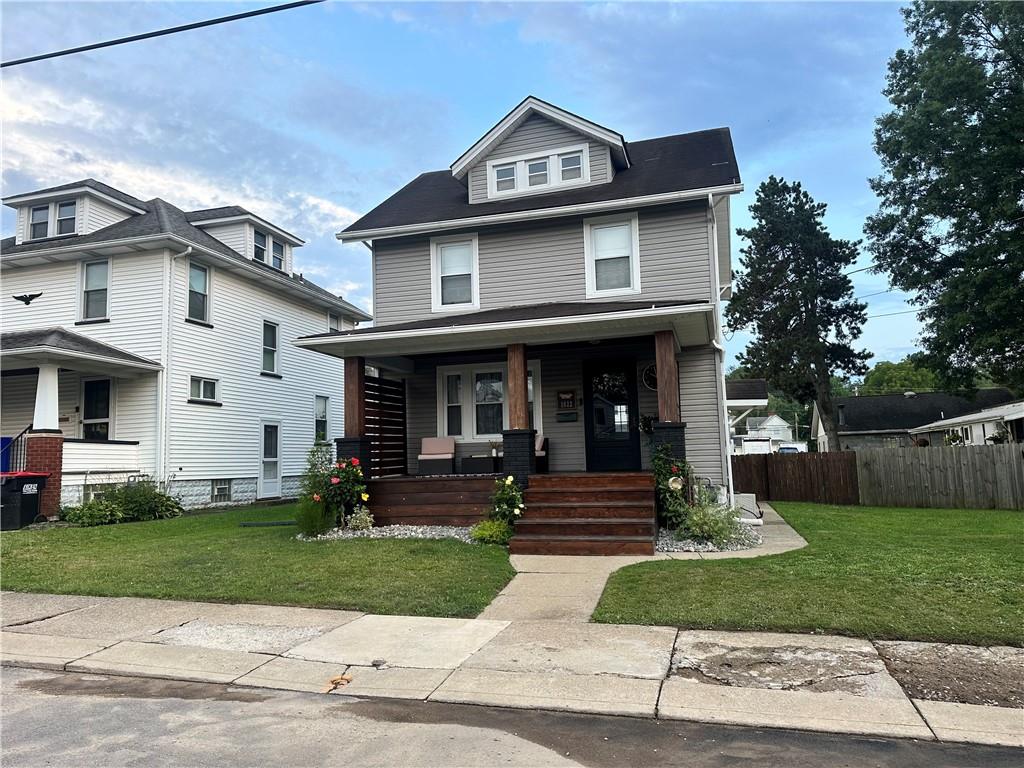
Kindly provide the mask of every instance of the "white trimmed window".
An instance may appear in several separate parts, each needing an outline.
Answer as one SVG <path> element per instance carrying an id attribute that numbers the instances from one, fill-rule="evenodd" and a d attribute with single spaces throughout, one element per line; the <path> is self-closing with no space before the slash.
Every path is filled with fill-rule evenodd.
<path id="1" fill-rule="evenodd" d="M 618 215 L 584 220 L 584 238 L 586 285 L 586 296 L 590 298 L 640 293 L 638 217 L 635 213 L 624 216 Z"/>
<path id="2" fill-rule="evenodd" d="M 272 244 L 272 266 L 276 269 L 283 270 L 284 266 L 285 251 L 283 243 L 273 239 Z"/>
<path id="3" fill-rule="evenodd" d="M 263 328 L 262 371 L 266 373 L 278 373 L 279 329 L 278 325 L 268 321 L 264 321 Z"/>
<path id="4" fill-rule="evenodd" d="M 479 308 L 478 240 L 476 234 L 431 239 L 432 293 L 432 311 L 437 312 L 446 312 L 475 309 Z"/>
<path id="5" fill-rule="evenodd" d="M 254 252 L 253 256 L 254 260 L 266 263 L 267 242 L 268 238 L 266 234 L 258 230 L 254 231 Z"/>
<path id="6" fill-rule="evenodd" d="M 438 367 L 437 389 L 438 393 L 438 436 L 455 437 L 457 441 L 498 440 L 508 425 L 507 380 L 507 366 L 498 364 L 483 364 L 469 367 Z M 541 423 L 540 361 L 528 361 L 527 397 L 531 429 Z"/>
<path id="7" fill-rule="evenodd" d="M 202 265 L 190 262 L 189 267 L 187 318 L 201 322 L 209 322 L 209 269 Z"/>
<path id="8" fill-rule="evenodd" d="M 29 235 L 30 239 L 39 239 L 47 237 L 49 233 L 49 205 L 32 207 L 30 211 Z"/>
<path id="9" fill-rule="evenodd" d="M 335 332 L 341 330 L 341 323 L 340 316 L 336 313 L 328 313 L 328 330 L 331 332 Z"/>
<path id="10" fill-rule="evenodd" d="M 582 144 L 557 148 L 543 154 L 531 154 L 497 159 L 486 163 L 488 197 L 497 197 L 544 192 L 567 186 L 589 183 L 589 144 Z"/>
<path id="11" fill-rule="evenodd" d="M 314 398 L 314 441 L 317 443 L 323 443 L 328 441 L 329 435 L 329 397 L 316 395 Z"/>
<path id="12" fill-rule="evenodd" d="M 211 481 L 211 502 L 216 503 L 225 503 L 232 501 L 232 483 L 231 479 L 215 479 Z"/>
<path id="13" fill-rule="evenodd" d="M 219 402 L 218 387 L 218 380 L 194 376 L 190 378 L 190 399 L 207 402 Z"/>
<path id="14" fill-rule="evenodd" d="M 110 265 L 108 260 L 88 262 L 83 264 L 82 281 L 83 289 L 82 293 L 81 316 L 83 320 L 99 320 L 108 318 L 108 303 L 110 283 Z"/>
<path id="15" fill-rule="evenodd" d="M 76 230 L 76 202 L 72 200 L 60 202 L 56 204 L 56 235 L 64 235 L 75 234 Z"/>

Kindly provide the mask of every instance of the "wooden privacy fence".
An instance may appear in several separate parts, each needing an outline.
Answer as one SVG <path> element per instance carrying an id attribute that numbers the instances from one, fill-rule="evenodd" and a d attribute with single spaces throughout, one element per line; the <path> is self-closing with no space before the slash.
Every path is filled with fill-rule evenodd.
<path id="1" fill-rule="evenodd" d="M 814 502 L 836 504 L 859 504 L 858 480 L 856 460 L 854 452 L 837 452 L 835 453 L 755 454 L 732 457 L 734 489 L 738 492 L 755 494 L 759 499 Z"/>
<path id="2" fill-rule="evenodd" d="M 922 507 L 1024 509 L 1024 447 L 1020 444 L 889 449 L 872 449 L 857 452 L 857 469 L 860 482 L 860 500 L 863 505 Z"/>
<path id="3" fill-rule="evenodd" d="M 404 382 L 370 376 L 365 376 L 365 404 L 366 434 L 370 439 L 370 465 L 368 475 L 372 477 L 407 474 L 406 433 L 406 403 Z"/>
<path id="4" fill-rule="evenodd" d="M 1024 509 L 1024 446 L 1017 444 L 1003 445 L 868 449 L 855 452 L 749 455 L 732 457 L 734 487 L 737 492 L 756 494 L 759 499 L 768 500 L 909 507 Z"/>

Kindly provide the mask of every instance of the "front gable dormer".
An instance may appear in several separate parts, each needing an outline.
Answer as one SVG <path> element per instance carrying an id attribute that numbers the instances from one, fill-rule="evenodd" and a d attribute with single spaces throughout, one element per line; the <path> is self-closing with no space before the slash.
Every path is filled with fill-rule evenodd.
<path id="1" fill-rule="evenodd" d="M 528 97 L 479 140 L 451 166 L 452 175 L 467 185 L 469 203 L 480 203 L 565 190 L 569 188 L 611 182 L 616 170 L 629 167 L 629 158 L 625 142 L 620 134 L 533 97 Z"/>
<path id="2" fill-rule="evenodd" d="M 229 206 L 190 212 L 187 216 L 190 222 L 247 258 L 288 274 L 292 274 L 294 265 L 293 249 L 304 244 L 303 240 L 240 207 Z"/>

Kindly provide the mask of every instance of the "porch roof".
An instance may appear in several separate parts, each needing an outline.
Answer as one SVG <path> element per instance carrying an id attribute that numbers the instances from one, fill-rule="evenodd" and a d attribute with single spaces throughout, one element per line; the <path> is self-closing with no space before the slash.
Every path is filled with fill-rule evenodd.
<path id="1" fill-rule="evenodd" d="M 296 345 L 338 357 L 377 357 L 485 349 L 512 343 L 547 344 L 642 335 L 661 330 L 673 330 L 681 346 L 707 345 L 714 337 L 714 306 L 708 303 L 688 301 L 616 301 L 612 302 L 568 302 L 527 305 L 434 317 L 418 321 L 307 336 L 296 341 Z"/>
<path id="2" fill-rule="evenodd" d="M 85 372 L 114 373 L 118 375 L 136 375 L 142 372 L 159 370 L 163 367 L 158 363 L 113 346 L 68 330 L 62 327 L 50 327 L 0 333 L 0 367 L 5 369 L 37 367 L 41 364 L 55 364 L 68 369 Z"/>

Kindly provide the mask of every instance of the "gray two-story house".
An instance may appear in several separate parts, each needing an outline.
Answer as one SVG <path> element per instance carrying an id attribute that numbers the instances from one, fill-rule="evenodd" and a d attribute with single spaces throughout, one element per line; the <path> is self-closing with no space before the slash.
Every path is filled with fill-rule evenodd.
<path id="1" fill-rule="evenodd" d="M 530 96 L 493 126 L 446 170 L 424 173 L 337 235 L 344 242 L 363 242 L 372 250 L 375 326 L 308 337 L 297 343 L 346 360 L 346 436 L 338 450 L 368 457 L 373 474 L 404 473 L 415 477 L 436 472 L 438 455 L 449 476 L 502 470 L 529 486 L 531 512 L 543 507 L 551 520 L 589 521 L 593 525 L 524 534 L 516 551 L 586 551 L 587 546 L 566 544 L 602 530 L 598 520 L 638 520 L 632 483 L 650 497 L 650 446 L 668 442 L 702 481 L 731 493 L 720 310 L 731 289 L 729 198 L 742 190 L 730 134 L 725 128 L 627 142 L 620 133 Z M 449 484 L 376 485 L 383 498 L 377 509 L 390 516 L 399 501 L 417 497 L 419 509 L 466 501 L 427 495 L 455 488 Z M 618 551 L 649 551 L 646 527 L 639 547 L 624 543 L 636 537 L 622 527 Z M 368 365 L 391 382 L 382 396 L 380 379 L 364 375 Z M 546 544 L 526 548 L 531 535 Z"/>

